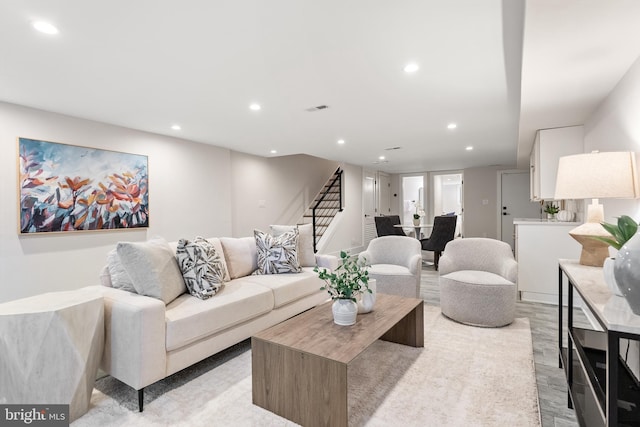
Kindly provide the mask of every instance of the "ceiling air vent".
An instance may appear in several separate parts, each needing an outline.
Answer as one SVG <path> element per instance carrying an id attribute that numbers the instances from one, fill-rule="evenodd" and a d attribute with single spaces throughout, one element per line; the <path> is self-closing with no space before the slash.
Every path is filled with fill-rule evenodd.
<path id="1" fill-rule="evenodd" d="M 385 151 L 389 151 L 398 150 L 402 149 L 402 147 L 398 146 L 394 147 L 392 147 L 384 149 Z"/>
<path id="2" fill-rule="evenodd" d="M 313 112 L 323 110 L 329 108 L 327 105 L 318 105 L 320 106 L 311 107 L 304 110 L 308 112 Z"/>

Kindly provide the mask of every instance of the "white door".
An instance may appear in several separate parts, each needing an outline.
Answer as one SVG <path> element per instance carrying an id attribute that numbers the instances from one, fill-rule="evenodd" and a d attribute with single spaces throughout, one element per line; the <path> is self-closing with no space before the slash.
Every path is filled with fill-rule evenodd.
<path id="1" fill-rule="evenodd" d="M 374 219 L 376 212 L 376 201 L 375 197 L 376 191 L 376 177 L 375 172 L 366 170 L 363 171 L 363 212 L 364 216 L 363 223 L 364 247 L 366 248 L 371 240 L 377 236 Z"/>
<path id="2" fill-rule="evenodd" d="M 530 175 L 528 171 L 506 171 L 501 173 L 501 203 L 500 208 L 501 236 L 501 240 L 510 244 L 514 250 L 514 236 L 515 230 L 513 220 L 517 218 L 540 218 L 541 207 L 538 202 L 531 202 L 529 198 L 530 184 L 529 179 Z"/>
<path id="3" fill-rule="evenodd" d="M 390 176 L 387 174 L 379 172 L 378 174 L 379 202 L 378 211 L 377 213 L 381 215 L 390 215 L 391 211 L 391 183 Z"/>

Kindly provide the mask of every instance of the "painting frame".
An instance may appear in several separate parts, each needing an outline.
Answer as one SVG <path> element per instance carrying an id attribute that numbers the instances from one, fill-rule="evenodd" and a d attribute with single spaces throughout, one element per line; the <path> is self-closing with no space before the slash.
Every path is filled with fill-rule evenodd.
<path id="1" fill-rule="evenodd" d="M 98 148 L 49 141 L 18 136 L 17 141 L 17 204 L 18 210 L 17 225 L 18 235 L 39 235 L 43 234 L 134 230 L 149 229 L 149 193 L 148 156 Z"/>

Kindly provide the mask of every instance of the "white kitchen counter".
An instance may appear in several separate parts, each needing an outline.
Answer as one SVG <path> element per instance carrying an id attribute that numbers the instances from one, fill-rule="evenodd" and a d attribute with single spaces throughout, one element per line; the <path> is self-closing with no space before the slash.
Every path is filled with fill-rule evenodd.
<path id="1" fill-rule="evenodd" d="M 514 225 L 553 225 L 562 226 L 573 225 L 574 227 L 582 224 L 582 222 L 572 221 L 573 222 L 551 221 L 546 219 L 528 218 L 515 218 L 513 221 Z"/>
<path id="2" fill-rule="evenodd" d="M 580 257 L 581 245 L 568 234 L 581 222 L 564 222 L 518 219 L 514 220 L 516 235 L 516 248 L 515 255 L 518 262 L 518 289 L 521 300 L 557 304 L 558 300 L 558 280 L 557 272 L 558 260 L 562 258 L 576 259 Z"/>

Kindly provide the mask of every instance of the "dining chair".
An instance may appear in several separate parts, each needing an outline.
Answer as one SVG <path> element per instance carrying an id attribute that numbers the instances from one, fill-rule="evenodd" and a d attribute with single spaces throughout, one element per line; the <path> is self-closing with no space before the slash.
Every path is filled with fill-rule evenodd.
<path id="1" fill-rule="evenodd" d="M 457 221 L 457 215 L 448 215 L 444 216 L 436 216 L 434 219 L 433 228 L 429 238 L 420 240 L 423 251 L 434 251 L 434 264 L 435 270 L 438 270 L 439 260 L 441 255 L 444 250 L 447 243 L 454 239 Z"/>
<path id="2" fill-rule="evenodd" d="M 398 227 L 394 227 L 394 225 L 399 225 L 401 224 L 399 215 L 391 215 L 389 216 L 378 216 L 374 217 L 376 228 L 378 238 L 379 237 L 393 235 L 406 236 L 402 228 Z"/>

